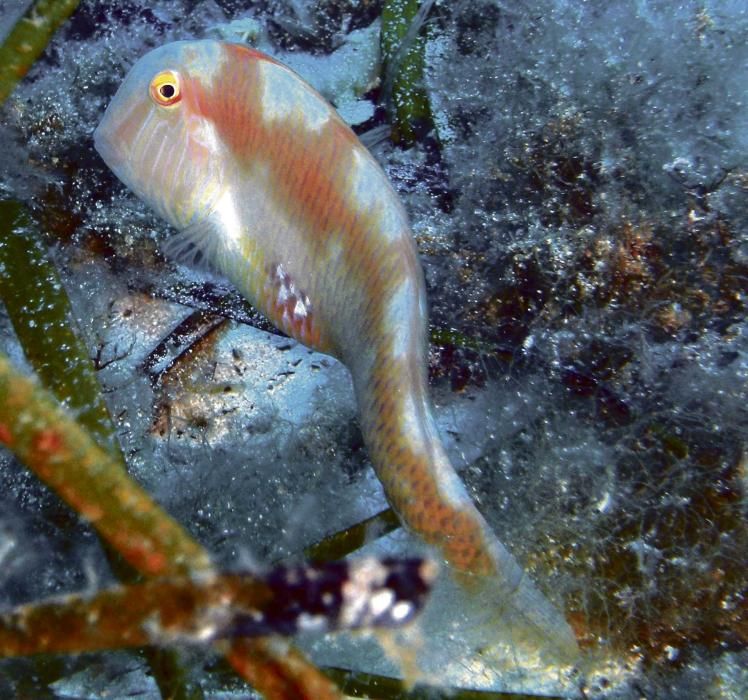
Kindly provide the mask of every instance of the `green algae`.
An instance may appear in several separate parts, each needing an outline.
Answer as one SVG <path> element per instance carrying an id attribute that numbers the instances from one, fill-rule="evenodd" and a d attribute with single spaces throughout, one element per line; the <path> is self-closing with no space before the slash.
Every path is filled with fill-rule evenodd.
<path id="1" fill-rule="evenodd" d="M 425 39 L 419 33 L 424 17 L 420 10 L 428 11 L 433 3 L 416 0 L 387 0 L 384 5 L 382 15 L 381 45 L 384 68 L 383 94 L 392 118 L 392 141 L 403 146 L 411 146 L 421 136 L 429 132 L 434 125 L 429 99 L 423 84 L 425 61 Z"/>
<path id="2" fill-rule="evenodd" d="M 0 106 L 4 103 L 20 80 L 26 75 L 38 57 L 42 54 L 54 33 L 77 8 L 80 0 L 38 0 L 27 11 L 14 27 L 0 48 Z"/>
<path id="3" fill-rule="evenodd" d="M 398 517 L 392 509 L 388 508 L 348 528 L 332 534 L 304 550 L 305 558 L 316 561 L 328 561 L 340 559 L 359 549 L 371 541 L 387 534 L 400 527 L 400 522 Z"/>
<path id="4" fill-rule="evenodd" d="M 419 687 L 409 689 L 404 681 L 400 679 L 374 674 L 355 672 L 344 669 L 328 667 L 323 669 L 326 675 L 334 680 L 349 697 L 374 697 L 386 700 L 439 700 L 446 697 L 452 700 L 540 700 L 541 696 L 544 700 L 560 700 L 559 696 L 476 690 L 459 688 Z"/>
<path id="5" fill-rule="evenodd" d="M 103 447 L 112 452 L 118 452 L 113 427 L 92 362 L 84 344 L 74 329 L 75 321 L 70 302 L 56 267 L 47 254 L 41 233 L 20 204 L 10 201 L 0 201 L 0 298 L 4 304 L 26 357 L 44 386 L 50 390 L 58 400 L 75 414 L 79 423 L 87 429 Z"/>

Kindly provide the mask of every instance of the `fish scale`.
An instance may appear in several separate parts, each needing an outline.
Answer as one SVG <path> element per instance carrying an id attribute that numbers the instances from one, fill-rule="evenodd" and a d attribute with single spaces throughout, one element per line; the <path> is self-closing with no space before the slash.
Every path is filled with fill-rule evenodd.
<path id="1" fill-rule="evenodd" d="M 340 358 L 352 373 L 364 440 L 388 500 L 409 530 L 439 550 L 461 584 L 497 610 L 496 623 L 520 625 L 519 635 L 547 643 L 567 657 L 576 654 L 575 638 L 567 622 L 530 581 L 478 512 L 453 468 L 439 438 L 428 397 L 427 374 L 427 326 L 424 278 L 405 211 L 381 168 L 328 103 L 290 69 L 250 48 L 213 41 L 177 42 L 154 50 L 136 62 L 109 106 L 95 134 L 96 147 L 113 172 L 177 228 L 175 250 L 196 248 L 276 325 L 303 343 Z M 169 158 L 157 159 L 139 131 L 145 119 L 169 124 Z M 161 186 L 175 157 L 183 162 L 179 188 L 168 190 Z M 285 292 L 305 301 L 304 315 L 278 300 L 283 285 Z M 168 100 L 152 93 L 151 84 L 172 86 Z M 210 186 L 212 210 L 202 212 Z M 138 134 L 138 147 L 133 149 L 132 134 Z M 169 218 L 169 211 L 186 213 Z"/>

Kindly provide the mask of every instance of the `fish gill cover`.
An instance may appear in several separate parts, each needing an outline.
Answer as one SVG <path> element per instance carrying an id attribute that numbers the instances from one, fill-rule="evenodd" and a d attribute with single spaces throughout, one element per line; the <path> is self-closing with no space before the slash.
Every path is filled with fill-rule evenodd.
<path id="1" fill-rule="evenodd" d="M 531 658 L 469 654 L 470 629 L 439 629 L 440 617 L 424 621 L 419 660 L 441 686 L 602 697 L 643 695 L 739 697 L 746 692 L 746 431 L 748 223 L 748 18 L 741 2 L 505 2 L 435 2 L 423 28 L 423 81 L 434 123 L 407 151 L 382 140 L 373 148 L 408 209 L 427 277 L 432 325 L 431 375 L 441 432 L 466 484 L 490 524 L 571 623 L 583 649 L 582 661 L 572 673 Z M 0 195 L 25 203 L 44 232 L 102 386 L 132 475 L 209 549 L 218 563 L 281 561 L 387 506 L 366 459 L 347 373 L 340 364 L 272 333 L 220 281 L 165 262 L 154 241 L 165 227 L 114 179 L 92 149 L 91 133 L 131 64 L 147 50 L 173 40 L 209 36 L 245 41 L 289 63 L 309 80 L 325 74 L 324 96 L 347 107 L 360 132 L 387 123 L 377 58 L 382 1 L 110 2 L 83 1 L 0 111 Z M 111 583 L 107 565 L 90 531 L 9 457 L 0 469 L 0 591 L 3 607 Z M 159 697 L 144 665 L 116 654 L 55 661 L 52 689 L 33 686 L 27 661 L 0 664 L 0 689 L 10 698 L 25 688 L 58 696 L 139 693 Z M 398 671 L 368 640 L 302 639 L 320 663 L 387 675 Z M 228 689 L 204 659 L 190 659 L 207 698 Z M 414 542 L 399 531 L 365 549 L 388 554 L 413 551 Z M 0 314 L 4 350 L 20 365 L 25 358 L 6 314 Z M 440 631 L 440 644 L 428 646 L 428 636 Z"/>

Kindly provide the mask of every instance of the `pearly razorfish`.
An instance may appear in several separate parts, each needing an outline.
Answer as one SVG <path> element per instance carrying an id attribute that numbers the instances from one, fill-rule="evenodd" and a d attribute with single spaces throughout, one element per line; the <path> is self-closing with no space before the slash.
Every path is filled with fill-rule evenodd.
<path id="1" fill-rule="evenodd" d="M 526 576 L 477 511 L 447 457 L 435 425 L 427 390 L 427 309 L 424 280 L 406 213 L 382 169 L 336 112 L 313 88 L 280 62 L 246 46 L 215 41 L 174 42 L 149 52 L 134 65 L 113 99 L 94 135 L 96 148 L 109 167 L 136 194 L 179 231 L 165 246 L 182 259 L 200 256 L 229 280 L 282 331 L 308 346 L 339 358 L 352 374 L 366 446 L 389 501 L 405 525 L 440 552 L 464 588 L 488 593 L 496 605 L 556 647 L 575 648 L 572 629 Z"/>

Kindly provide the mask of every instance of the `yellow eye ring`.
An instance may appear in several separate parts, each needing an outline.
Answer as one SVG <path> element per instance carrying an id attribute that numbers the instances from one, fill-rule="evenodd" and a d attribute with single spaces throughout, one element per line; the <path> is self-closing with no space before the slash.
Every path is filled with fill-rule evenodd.
<path id="1" fill-rule="evenodd" d="M 181 91 L 179 78 L 177 74 L 170 70 L 166 70 L 157 74 L 152 80 L 150 86 L 150 94 L 153 101 L 160 106 L 169 106 L 173 105 L 181 100 Z"/>

